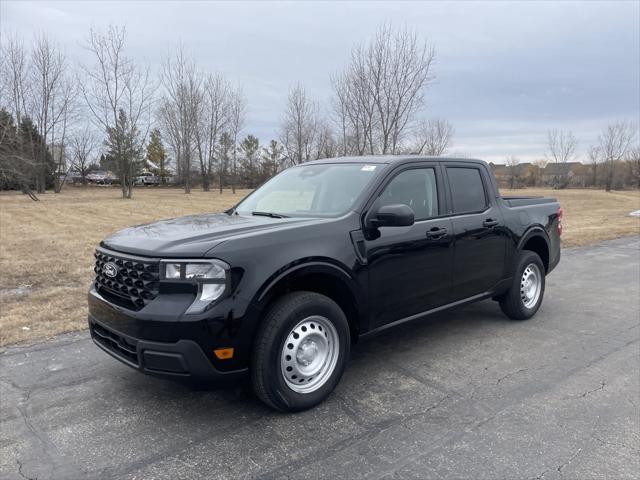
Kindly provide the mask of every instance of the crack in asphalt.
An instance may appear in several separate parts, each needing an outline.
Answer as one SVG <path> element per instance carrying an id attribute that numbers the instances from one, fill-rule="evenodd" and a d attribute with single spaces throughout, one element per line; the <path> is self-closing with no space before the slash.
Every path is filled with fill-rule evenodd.
<path id="1" fill-rule="evenodd" d="M 58 452 L 54 444 L 50 441 L 46 435 L 36 428 L 31 420 L 31 415 L 29 411 L 29 401 L 33 390 L 20 386 L 10 379 L 4 378 L 0 378 L 0 382 L 4 383 L 14 390 L 21 392 L 21 398 L 18 404 L 14 405 L 20 416 L 26 429 L 28 435 L 33 441 L 31 446 L 42 455 L 35 455 L 40 461 L 44 456 L 46 459 L 46 468 L 49 468 L 51 472 L 65 472 L 69 474 L 68 478 L 82 478 L 75 466 L 68 462 L 60 455 L 53 456 L 51 452 Z M 22 474 L 23 462 L 16 459 L 18 466 L 18 473 L 24 478 L 29 478 Z M 63 462 L 58 461 L 59 456 Z"/>
<path id="2" fill-rule="evenodd" d="M 509 373 L 497 379 L 495 385 L 499 385 L 502 381 L 514 375 L 528 371 L 528 368 L 524 368 Z"/>
<path id="3" fill-rule="evenodd" d="M 25 475 L 22 471 L 23 466 L 22 462 L 18 459 L 16 459 L 16 462 L 18 466 L 18 474 L 23 478 L 27 480 L 38 480 L 38 477 L 30 477 Z"/>
<path id="4" fill-rule="evenodd" d="M 592 436 L 592 438 L 596 440 L 600 445 L 608 445 L 616 447 L 623 447 L 631 450 L 637 453 L 640 453 L 640 447 L 636 446 L 632 446 L 625 443 L 619 442 L 612 442 L 603 440 L 600 438 L 596 436 Z"/>
<path id="5" fill-rule="evenodd" d="M 578 448 L 571 456 L 567 461 L 563 463 L 555 469 L 563 476 L 562 472 L 563 468 L 564 468 L 568 465 L 579 455 L 582 450 L 582 448 Z"/>
<path id="6" fill-rule="evenodd" d="M 583 398 L 590 394 L 600 390 L 602 390 L 605 388 L 606 384 L 607 383 L 603 380 L 602 379 L 600 386 L 594 389 L 586 391 L 579 396 L 582 398 Z"/>

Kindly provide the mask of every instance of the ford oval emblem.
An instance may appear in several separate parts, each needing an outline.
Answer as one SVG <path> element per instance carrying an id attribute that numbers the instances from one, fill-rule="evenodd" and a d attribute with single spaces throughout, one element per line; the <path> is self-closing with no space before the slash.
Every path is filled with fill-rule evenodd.
<path id="1" fill-rule="evenodd" d="M 105 263 L 102 269 L 103 273 L 108 277 L 113 278 L 117 276 L 118 272 L 117 266 L 113 263 L 111 262 L 107 262 L 109 263 Z"/>

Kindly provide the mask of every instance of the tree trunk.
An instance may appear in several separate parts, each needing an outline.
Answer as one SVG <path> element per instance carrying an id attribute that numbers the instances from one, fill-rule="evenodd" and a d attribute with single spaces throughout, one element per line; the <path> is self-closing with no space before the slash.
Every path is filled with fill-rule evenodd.
<path id="1" fill-rule="evenodd" d="M 236 159 L 234 158 L 233 164 L 232 183 L 232 193 L 235 194 L 236 188 L 235 189 L 236 183 L 236 178 L 237 174 L 236 165 Z"/>

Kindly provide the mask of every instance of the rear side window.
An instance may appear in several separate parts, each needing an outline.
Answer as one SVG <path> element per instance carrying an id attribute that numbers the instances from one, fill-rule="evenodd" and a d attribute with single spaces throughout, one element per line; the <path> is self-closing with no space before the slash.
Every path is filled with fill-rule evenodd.
<path id="1" fill-rule="evenodd" d="M 464 213 L 480 211 L 484 210 L 487 205 L 484 187 L 482 181 L 481 175 L 479 170 L 474 168 L 448 167 L 447 170 L 452 197 L 454 213 Z"/>

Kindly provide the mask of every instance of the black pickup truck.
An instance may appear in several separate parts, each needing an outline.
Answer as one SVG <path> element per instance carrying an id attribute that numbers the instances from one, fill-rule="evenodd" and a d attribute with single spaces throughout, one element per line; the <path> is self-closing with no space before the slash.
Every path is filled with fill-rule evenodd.
<path id="1" fill-rule="evenodd" d="M 89 293 L 89 326 L 94 342 L 113 357 L 145 373 L 161 377 L 213 383 L 248 376 L 259 399 L 282 411 L 300 411 L 322 402 L 338 384 L 347 363 L 351 343 L 362 336 L 445 309 L 484 299 L 495 299 L 508 317 L 519 321 L 532 317 L 542 303 L 546 275 L 559 263 L 562 210 L 555 199 L 527 197 L 501 197 L 490 169 L 484 161 L 446 158 L 375 156 L 318 160 L 293 167 L 277 175 L 226 212 L 188 216 L 127 228 L 103 240 L 95 253 L 95 279 Z"/>

